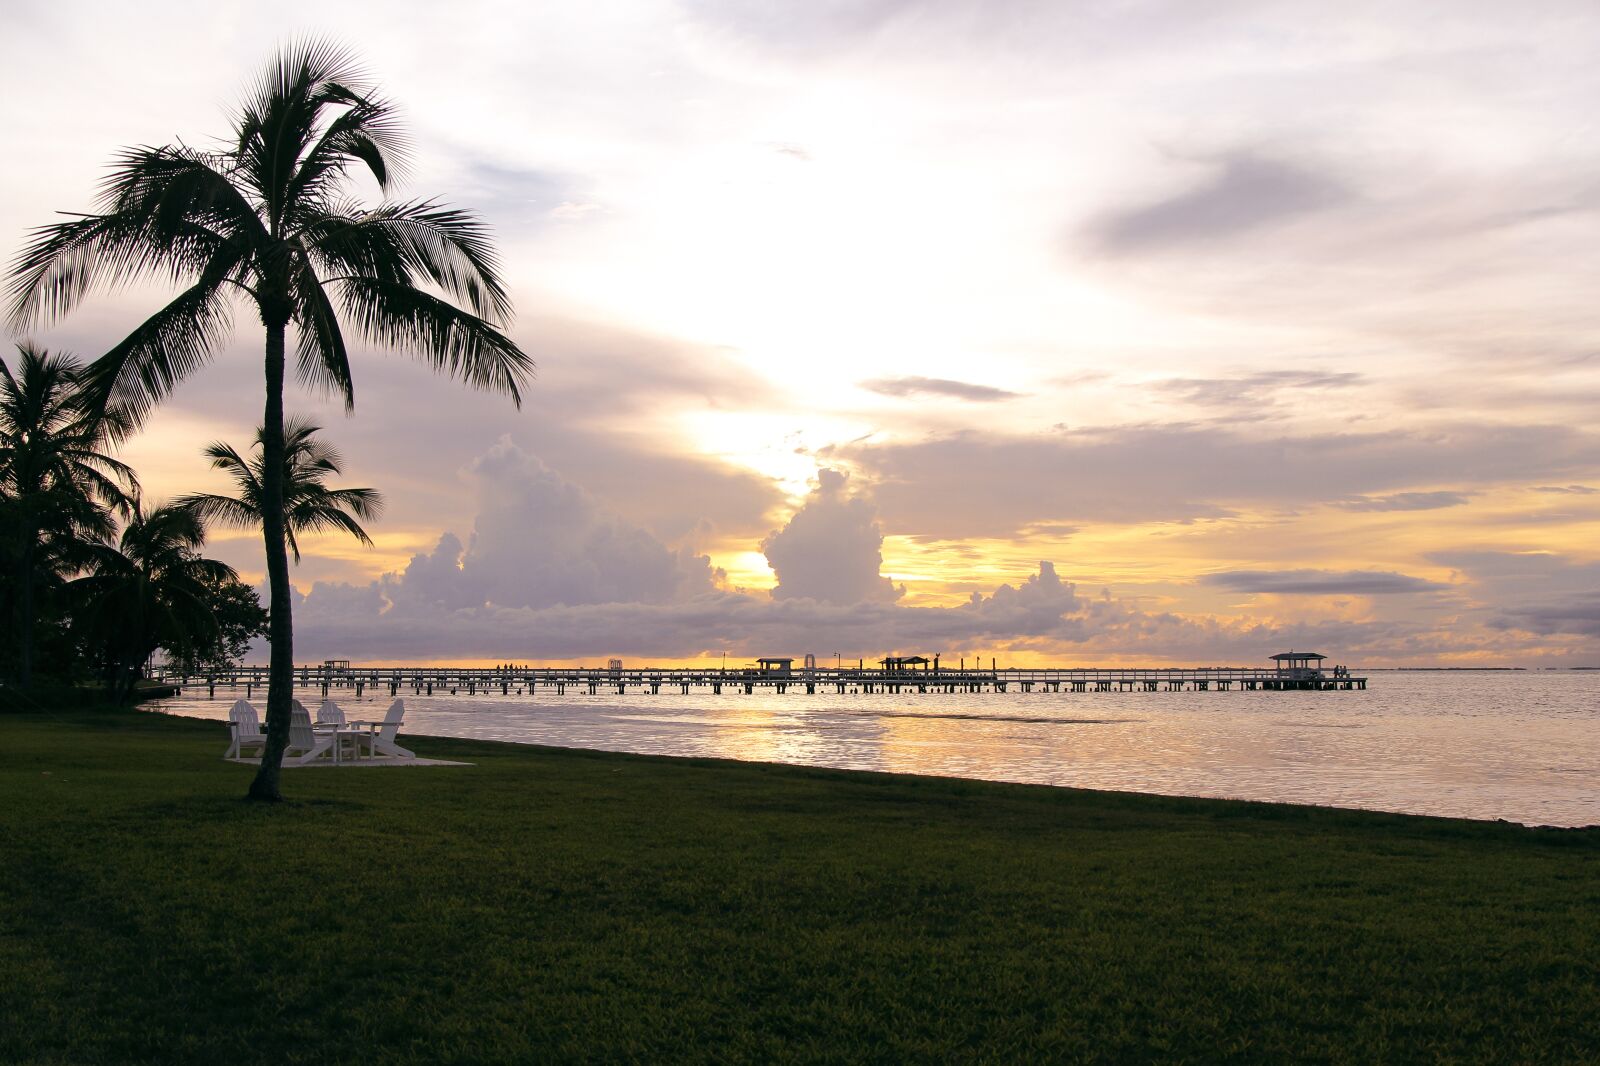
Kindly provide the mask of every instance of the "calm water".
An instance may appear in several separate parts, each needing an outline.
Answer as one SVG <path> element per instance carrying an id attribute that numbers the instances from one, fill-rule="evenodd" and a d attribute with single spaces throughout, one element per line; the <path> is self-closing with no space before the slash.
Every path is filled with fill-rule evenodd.
<path id="1" fill-rule="evenodd" d="M 671 694 L 406 697 L 406 732 L 677 756 L 703 756 L 1193 796 L 1244 798 L 1567 826 L 1600 824 L 1600 672 L 1520 673 L 1376 673 L 1367 692 L 1270 692 L 743 695 Z M 168 700 L 157 709 L 219 720 L 242 690 Z M 352 719 L 381 717 L 389 698 L 335 695 Z M 318 692 L 313 688 L 300 696 L 314 710 Z"/>

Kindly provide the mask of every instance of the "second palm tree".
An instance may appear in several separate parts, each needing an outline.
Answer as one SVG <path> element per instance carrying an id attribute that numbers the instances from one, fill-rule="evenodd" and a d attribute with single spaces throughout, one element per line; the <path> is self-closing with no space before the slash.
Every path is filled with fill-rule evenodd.
<path id="1" fill-rule="evenodd" d="M 382 495 L 373 488 L 328 488 L 326 479 L 342 471 L 342 459 L 333 448 L 315 437 L 321 428 L 302 418 L 291 418 L 284 424 L 284 456 L 282 488 L 286 543 L 297 564 L 300 559 L 298 532 L 342 531 L 371 547 L 371 538 L 357 520 L 372 521 L 382 512 Z M 214 468 L 226 471 L 237 488 L 237 495 L 193 494 L 176 499 L 173 503 L 191 510 L 207 522 L 252 529 L 263 523 L 266 478 L 263 430 L 258 429 L 255 443 L 256 455 L 248 460 L 226 442 L 215 442 L 205 450 Z"/>

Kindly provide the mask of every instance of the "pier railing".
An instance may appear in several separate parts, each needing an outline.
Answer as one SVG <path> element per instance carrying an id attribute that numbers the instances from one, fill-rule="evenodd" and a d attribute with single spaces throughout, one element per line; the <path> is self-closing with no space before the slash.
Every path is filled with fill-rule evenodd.
<path id="1" fill-rule="evenodd" d="M 1112 691 L 1365 689 L 1367 679 L 1345 673 L 1244 667 L 1120 668 L 883 669 L 879 668 L 821 667 L 788 671 L 714 667 L 608 668 L 572 667 L 507 668 L 307 665 L 293 668 L 294 686 L 319 689 L 386 692 L 532 694 L 545 687 L 563 695 L 569 687 L 588 692 L 641 690 L 657 693 L 663 688 L 708 689 L 720 694 L 725 686 L 751 693 L 757 688 L 786 692 L 792 687 L 810 693 L 822 690 L 875 692 L 930 691 Z M 243 666 L 230 669 L 188 674 L 163 668 L 156 671 L 155 680 L 182 688 L 245 688 L 248 695 L 267 684 L 266 666 Z"/>

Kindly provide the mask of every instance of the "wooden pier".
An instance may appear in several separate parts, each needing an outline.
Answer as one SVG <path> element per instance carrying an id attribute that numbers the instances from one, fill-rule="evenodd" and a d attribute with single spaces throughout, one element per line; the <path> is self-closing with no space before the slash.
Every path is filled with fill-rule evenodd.
<path id="1" fill-rule="evenodd" d="M 811 668 L 790 670 L 695 668 L 495 668 L 319 665 L 294 668 L 294 685 L 328 696 L 336 691 L 396 695 L 535 695 L 541 691 L 552 694 L 709 693 L 844 693 L 1112 692 L 1365 690 L 1368 678 L 1301 668 L 1062 668 L 941 669 Z M 249 666 L 192 675 L 158 669 L 155 679 L 183 690 L 239 692 L 247 699 L 266 687 L 267 667 Z"/>

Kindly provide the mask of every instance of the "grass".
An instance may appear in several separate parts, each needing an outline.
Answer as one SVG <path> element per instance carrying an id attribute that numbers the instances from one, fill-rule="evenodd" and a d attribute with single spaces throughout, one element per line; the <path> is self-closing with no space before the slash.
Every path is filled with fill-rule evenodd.
<path id="1" fill-rule="evenodd" d="M 418 739 L 419 755 L 474 761 L 472 769 L 286 772 L 292 803 L 271 809 L 241 801 L 251 769 L 222 762 L 223 726 L 138 712 L 0 713 L 0 1061 L 11 1063 L 654 1061 L 1592 1061 L 1600 1042 L 1600 834 L 1341 811 Z"/>

